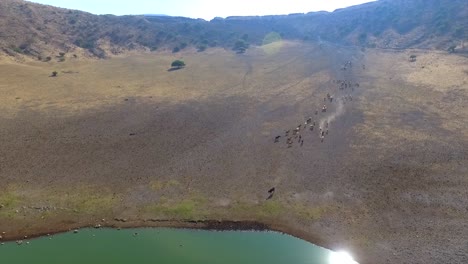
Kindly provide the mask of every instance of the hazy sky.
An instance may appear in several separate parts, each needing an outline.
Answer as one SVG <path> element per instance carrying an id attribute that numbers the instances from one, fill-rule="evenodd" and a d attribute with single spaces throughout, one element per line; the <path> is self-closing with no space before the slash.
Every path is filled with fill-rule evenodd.
<path id="1" fill-rule="evenodd" d="M 180 16 L 210 20 L 218 15 L 220 17 L 233 16 L 286 14 L 293 13 L 306 13 L 312 11 L 322 11 L 320 10 L 332 11 L 336 9 L 372 1 L 370 0 L 130 0 L 36 0 L 29 1 L 72 9 L 76 9 L 89 12 L 96 14 L 113 14 L 117 15 L 134 14 L 165 14 L 173 16 Z"/>

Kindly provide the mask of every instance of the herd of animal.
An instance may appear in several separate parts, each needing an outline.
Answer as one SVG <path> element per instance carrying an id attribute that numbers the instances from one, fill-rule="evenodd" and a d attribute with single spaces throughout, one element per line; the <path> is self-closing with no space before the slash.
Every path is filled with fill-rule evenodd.
<path id="1" fill-rule="evenodd" d="M 282 138 L 284 138 L 288 148 L 292 148 L 295 143 L 301 147 L 304 145 L 304 140 L 306 133 L 314 133 L 314 131 L 318 132 L 319 139 L 322 143 L 325 141 L 325 137 L 329 135 L 330 124 L 340 113 L 343 108 L 343 105 L 349 102 L 353 101 L 352 93 L 360 86 L 359 83 L 354 83 L 348 80 L 333 80 L 332 83 L 336 85 L 323 97 L 323 106 L 319 109 L 315 110 L 314 117 L 311 116 L 307 117 L 299 124 L 294 128 L 285 130 L 283 135 L 277 135 L 274 139 L 274 143 L 280 143 Z M 342 69 L 346 70 L 352 67 L 352 61 L 347 61 Z M 341 97 L 335 97 L 333 92 L 334 92 Z M 330 113 L 330 109 L 336 110 Z M 332 106 L 336 105 L 336 107 Z"/>

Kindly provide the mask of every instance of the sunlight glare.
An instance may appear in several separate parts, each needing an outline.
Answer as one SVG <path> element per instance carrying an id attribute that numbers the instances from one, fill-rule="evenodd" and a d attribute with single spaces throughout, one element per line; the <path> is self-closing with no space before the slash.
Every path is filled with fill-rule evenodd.
<path id="1" fill-rule="evenodd" d="M 359 263 L 355 261 L 349 253 L 344 251 L 339 251 L 341 252 L 331 252 L 329 258 L 329 264 L 357 264 Z"/>

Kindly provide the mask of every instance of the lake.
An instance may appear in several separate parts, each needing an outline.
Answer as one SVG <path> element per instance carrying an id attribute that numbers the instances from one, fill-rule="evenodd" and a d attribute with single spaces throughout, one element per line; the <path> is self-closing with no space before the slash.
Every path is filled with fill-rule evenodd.
<path id="1" fill-rule="evenodd" d="M 218 232 L 214 231 L 159 228 L 139 228 L 135 229 L 82 229 L 77 233 L 70 232 L 24 241 L 22 245 L 18 245 L 13 241 L 0 246 L 0 263 L 17 264 L 33 263 L 38 264 L 98 264 L 109 263 L 114 264 L 133 263 L 144 264 L 148 263 L 195 264 L 221 263 L 226 264 L 258 264 L 262 263 L 275 264 L 329 264 L 332 251 L 291 236 L 275 232 L 227 231 Z"/>

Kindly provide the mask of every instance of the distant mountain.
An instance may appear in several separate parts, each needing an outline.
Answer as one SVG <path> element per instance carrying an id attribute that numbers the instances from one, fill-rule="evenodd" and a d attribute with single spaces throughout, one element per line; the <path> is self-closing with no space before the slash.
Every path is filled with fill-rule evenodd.
<path id="1" fill-rule="evenodd" d="M 170 15 L 162 14 L 143 14 L 143 16 L 147 16 L 150 17 L 154 16 L 158 17 L 163 16 L 163 17 L 167 17 Z"/>
<path id="2" fill-rule="evenodd" d="M 124 52 L 128 50 L 143 49 L 157 50 L 166 49 L 176 51 L 193 46 L 200 51 L 217 46 L 232 48 L 238 41 L 253 45 L 261 45 L 268 33 L 275 32 L 284 39 L 310 41 L 322 40 L 347 45 L 383 48 L 425 48 L 446 49 L 468 38 L 468 6 L 465 0 L 382 0 L 329 12 L 316 12 L 277 16 L 265 16 L 216 18 L 210 21 L 161 15 L 117 16 L 111 15 L 95 15 L 84 12 L 59 8 L 17 0 L 0 0 L 0 51 L 11 56 L 26 56 L 38 58 L 42 60 L 55 54 L 80 51 L 91 56 L 103 57 Z"/>

